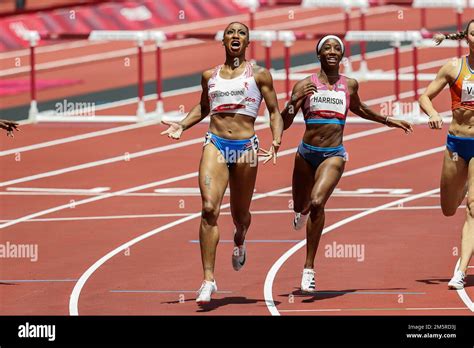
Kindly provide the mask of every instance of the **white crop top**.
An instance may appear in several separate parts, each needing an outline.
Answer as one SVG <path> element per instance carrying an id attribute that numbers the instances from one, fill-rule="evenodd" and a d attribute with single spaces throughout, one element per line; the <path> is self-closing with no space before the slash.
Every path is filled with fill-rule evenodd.
<path id="1" fill-rule="evenodd" d="M 221 113 L 237 113 L 256 118 L 262 100 L 262 96 L 253 75 L 253 68 L 251 63 L 246 62 L 245 71 L 238 77 L 231 79 L 224 79 L 219 76 L 222 65 L 216 67 L 212 76 L 208 82 L 208 91 L 210 110 L 210 115 Z"/>

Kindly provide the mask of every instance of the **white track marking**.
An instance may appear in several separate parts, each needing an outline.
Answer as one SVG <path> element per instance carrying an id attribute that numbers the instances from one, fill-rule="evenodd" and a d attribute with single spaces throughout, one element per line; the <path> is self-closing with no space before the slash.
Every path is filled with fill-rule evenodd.
<path id="1" fill-rule="evenodd" d="M 7 187 L 7 191 L 22 192 L 31 192 L 52 193 L 68 193 L 72 194 L 81 193 L 102 193 L 111 189 L 108 187 L 97 187 L 90 189 L 84 189 L 62 188 L 38 188 L 16 187 Z"/>
<path id="2" fill-rule="evenodd" d="M 273 300 L 273 283 L 277 273 L 283 264 L 295 253 L 304 246 L 306 245 L 306 238 L 285 252 L 274 264 L 273 264 L 266 277 L 264 285 L 264 292 L 265 302 L 269 311 L 270 311 L 271 315 L 278 316 L 280 314 Z M 387 208 L 425 197 L 434 193 L 439 193 L 439 188 L 438 188 L 404 198 L 381 205 L 341 220 L 325 228 L 322 233 L 323 235 L 349 223 L 380 211 Z M 375 165 L 369 166 L 351 171 L 342 176 L 351 176 L 365 171 L 361 169 L 367 168 L 366 170 L 370 170 L 369 168 L 379 167 L 381 166 Z M 406 160 L 401 158 L 385 161 L 391 163 L 385 165 L 400 163 Z"/>
<path id="3" fill-rule="evenodd" d="M 109 290 L 109 292 L 114 293 L 191 293 L 196 294 L 196 290 Z M 218 293 L 224 293 L 229 294 L 233 292 L 231 291 L 223 291 L 219 290 L 215 292 Z"/>
<path id="4" fill-rule="evenodd" d="M 69 309 L 70 315 L 79 315 L 78 308 L 78 303 L 80 294 L 85 284 L 92 274 L 107 261 L 122 251 L 147 238 L 178 225 L 198 217 L 202 214 L 199 212 L 167 224 L 139 236 L 113 250 L 94 263 L 91 267 L 89 267 L 76 284 L 70 296 Z M 427 150 L 387 161 L 381 162 L 375 165 L 366 166 L 349 172 L 345 175 L 355 175 L 364 171 L 361 169 L 366 168 L 365 172 L 368 171 L 417 158 L 431 154 L 431 150 Z M 292 189 L 290 186 L 263 194 L 256 195 L 252 197 L 252 201 L 267 197 L 273 196 Z M 230 206 L 230 204 L 223 204 L 220 209 L 224 209 Z M 360 214 L 370 214 L 370 212 L 364 212 Z M 436 148 L 440 151 L 444 149 L 444 148 Z M 273 299 L 271 296 L 272 302 L 273 304 Z M 408 198 L 403 199 L 408 200 Z"/>
<path id="5" fill-rule="evenodd" d="M 467 307 L 467 308 L 473 312 L 474 312 L 474 304 L 468 295 L 464 288 L 462 289 L 456 290 L 457 294 Z M 459 258 L 455 266 L 453 273 L 454 274 L 459 267 L 460 261 L 460 259 Z"/>
<path id="6" fill-rule="evenodd" d="M 328 312 L 363 311 L 423 311 L 454 310 L 468 310 L 468 308 L 462 307 L 454 307 L 450 308 L 442 307 L 426 307 L 422 308 L 346 308 L 324 309 L 317 309 L 295 310 L 280 310 L 280 312 L 288 312 L 286 313 L 293 312 L 297 313 L 299 312 L 303 313 L 304 312 Z"/>
<path id="7" fill-rule="evenodd" d="M 184 217 L 194 214 L 192 213 L 162 213 L 158 214 L 136 214 L 120 215 L 98 216 L 63 217 L 61 218 L 49 218 L 31 219 L 24 222 L 51 222 L 74 221 L 106 220 L 125 219 L 145 219 L 152 218 L 175 217 Z M 424 210 L 437 210 L 441 209 L 441 206 L 410 206 L 408 207 L 396 207 L 383 209 L 383 211 L 401 211 Z M 369 206 L 364 208 L 331 208 L 325 209 L 325 213 L 338 212 L 358 212 L 370 210 Z M 293 214 L 293 210 L 263 210 L 258 211 L 251 211 L 252 215 L 290 214 Z M 226 216 L 230 216 L 231 212 L 221 212 L 221 215 Z M 9 222 L 13 220 L 0 220 L 0 223 Z M 461 206 L 457 209 L 464 209 L 466 206 Z"/>
<path id="8" fill-rule="evenodd" d="M 31 280 L 25 279 L 21 279 L 23 280 L 0 280 L 0 284 L 2 282 L 8 283 L 6 282 L 17 283 L 32 283 L 51 282 L 75 282 L 78 280 L 76 279 L 29 279 Z"/>
<path id="9" fill-rule="evenodd" d="M 0 187 L 8 186 L 40 179 L 59 175 L 85 169 L 92 168 L 99 166 L 123 161 L 158 153 L 172 150 L 204 142 L 203 139 L 204 138 L 200 137 L 189 140 L 161 146 L 137 152 L 131 153 L 124 152 L 124 154 L 101 160 L 94 161 L 55 170 L 10 180 L 4 182 L 0 182 Z M 255 130 L 259 130 L 267 128 L 268 124 L 255 126 Z"/>
<path id="10" fill-rule="evenodd" d="M 90 267 L 86 271 L 80 278 L 76 284 L 70 296 L 69 309 L 70 315 L 79 315 L 78 310 L 78 301 L 81 290 L 91 275 L 103 264 L 114 256 L 141 241 L 168 229 L 201 216 L 201 211 L 178 220 L 172 222 L 150 231 L 139 236 L 123 244 L 110 252 L 97 261 Z M 276 193 L 283 192 L 289 188 L 284 188 L 276 190 L 267 193 L 256 195 L 251 200 L 256 200 L 268 197 Z M 230 202 L 226 204 L 221 205 L 221 210 L 230 207 Z"/>
<path id="11" fill-rule="evenodd" d="M 180 197 L 184 196 L 189 197 L 200 197 L 199 193 L 178 194 L 173 194 L 148 192 L 146 193 L 132 193 L 121 195 L 123 197 Z M 333 194 L 332 197 L 335 198 L 347 197 L 364 198 L 383 198 L 406 197 L 410 195 L 406 194 L 340 194 Z M 0 195 L 23 196 L 60 196 L 69 195 L 68 193 L 36 192 L 37 193 L 27 192 L 14 192 L 0 191 Z M 76 193 L 75 196 L 82 196 L 101 195 L 101 193 Z M 290 197 L 293 195 L 290 193 L 282 193 L 284 194 L 275 195 L 275 197 Z M 439 195 L 433 195 L 428 198 L 439 198 Z M 226 192 L 225 195 L 229 195 Z"/>
<path id="12" fill-rule="evenodd" d="M 160 123 L 156 120 L 151 121 L 147 121 L 140 123 L 116 127 L 106 129 L 83 134 L 76 135 L 68 137 L 40 143 L 30 145 L 7 150 L 0 151 L 0 157 L 3 156 L 19 153 L 23 153 L 29 151 L 72 142 L 116 133 L 131 130 L 137 129 L 148 126 L 158 124 Z"/>
<path id="13" fill-rule="evenodd" d="M 31 214 L 22 217 L 0 225 L 0 229 L 8 227 L 19 223 L 24 222 L 37 217 L 49 214 L 55 212 L 63 210 L 101 200 L 113 197 L 127 193 L 152 188 L 157 186 L 171 183 L 196 177 L 199 176 L 197 172 L 187 174 L 146 184 L 118 191 L 105 194 L 106 195 L 97 196 L 67 204 L 65 204 L 41 211 Z"/>
<path id="14" fill-rule="evenodd" d="M 100 200 L 118 196 L 155 187 L 166 184 L 179 181 L 184 180 L 198 176 L 198 172 L 191 173 L 159 181 L 130 188 L 114 192 L 108 193 L 104 195 L 94 197 L 74 202 L 74 206 L 80 205 Z M 7 227 L 41 216 L 54 212 L 70 208 L 71 204 L 65 204 L 52 208 L 48 209 L 24 216 L 3 224 L 0 224 L 0 229 Z M 381 127 L 348 135 L 343 137 L 344 142 L 370 135 L 393 130 L 393 128 Z M 292 148 L 287 150 L 279 152 L 279 157 L 281 157 L 295 153 L 296 148 Z"/>
<path id="15" fill-rule="evenodd" d="M 133 153 L 125 153 L 121 155 L 97 161 L 87 162 L 82 164 L 46 172 L 32 175 L 16 179 L 9 180 L 4 182 L 0 182 L 0 187 L 8 186 L 59 175 L 85 169 L 93 168 L 99 166 L 124 161 L 126 158 L 131 160 L 132 159 L 158 153 L 176 149 L 195 144 L 202 143 L 203 139 L 204 138 L 201 137 L 189 140 L 177 142 L 177 143 L 161 146 Z M 348 135 L 344 140 L 350 140 L 354 138 L 350 136 L 360 137 L 366 134 L 374 134 L 387 131 L 390 128 L 382 127 Z M 279 152 L 279 157 L 294 152 L 297 148 L 293 148 Z M 256 125 L 254 130 L 260 130 L 268 128 L 268 124 Z"/>
<path id="16" fill-rule="evenodd" d="M 32 145 L 22 147 L 3 151 L 0 151 L 0 156 L 3 156 L 42 148 L 71 142 L 95 137 L 143 127 L 150 125 L 157 124 L 156 120 L 152 120 L 137 124 L 127 125 L 94 132 L 83 134 Z M 136 103 L 138 101 L 138 97 L 133 97 L 114 102 L 106 103 L 97 106 L 95 110 L 104 110 L 108 109 Z M 168 97 L 182 95 L 190 93 L 198 92 L 201 90 L 201 86 L 193 86 L 175 90 L 163 92 L 163 97 Z M 393 99 L 394 95 L 366 101 L 366 104 L 370 105 L 374 105 Z M 312 63 L 310 64 L 294 67 L 291 70 L 298 71 L 312 69 L 319 65 Z M 378 52 L 367 53 L 369 55 L 379 54 L 376 57 L 391 54 L 392 50 L 381 50 L 385 51 L 382 55 Z M 144 97 L 145 101 L 155 100 L 157 96 L 155 92 Z M 414 95 L 413 91 L 406 93 L 402 93 L 402 97 L 409 97 Z M 431 63 L 424 63 L 419 65 L 419 69 L 425 68 L 425 65 Z M 278 95 L 280 99 L 285 97 L 285 92 Z M 402 69 L 413 69 L 413 67 L 406 67 Z M 361 55 L 357 55 L 355 60 L 359 59 Z M 423 92 L 425 88 L 420 88 L 419 91 Z M 449 111 L 443 114 L 447 115 L 450 113 Z M 279 70 L 275 72 L 280 72 L 284 70 Z M 26 119 L 24 123 L 29 123 Z M 443 61 L 434 61 L 437 63 Z M 44 111 L 45 114 L 50 111 Z"/>
<path id="17" fill-rule="evenodd" d="M 191 145 L 201 143 L 203 139 L 195 139 L 153 148 L 133 153 L 125 153 L 121 155 L 97 161 L 89 162 L 60 169 L 37 174 L 24 177 L 3 182 L 0 182 L 0 187 L 8 186 L 31 181 L 50 177 L 81 170 L 91 168 L 103 165 L 125 161 L 127 159 L 133 160 L 132 159 L 167 151 L 180 148 Z"/>

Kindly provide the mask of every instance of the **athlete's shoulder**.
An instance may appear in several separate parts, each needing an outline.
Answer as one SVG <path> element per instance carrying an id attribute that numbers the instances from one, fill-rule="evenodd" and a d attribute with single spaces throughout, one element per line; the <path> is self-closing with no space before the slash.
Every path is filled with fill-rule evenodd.
<path id="1" fill-rule="evenodd" d="M 267 68 L 260 66 L 256 64 L 252 64 L 252 67 L 254 76 L 260 75 L 263 77 L 270 77 L 271 79 L 271 74 Z"/>
<path id="2" fill-rule="evenodd" d="M 358 88 L 358 81 L 356 79 L 352 78 L 343 75 L 341 75 L 345 77 L 347 85 L 349 88 L 356 89 Z"/>
<path id="3" fill-rule="evenodd" d="M 444 64 L 439 71 L 438 75 L 444 76 L 453 80 L 456 79 L 462 64 L 463 58 L 453 57 Z"/>
<path id="4" fill-rule="evenodd" d="M 296 82 L 295 87 L 297 87 L 305 85 L 312 82 L 312 75 L 308 75 L 308 76 Z"/>
<path id="5" fill-rule="evenodd" d="M 203 70 L 202 77 L 203 79 L 207 81 L 211 78 L 216 68 L 214 67 L 215 68 L 208 69 L 204 71 Z"/>
<path id="6" fill-rule="evenodd" d="M 269 86 L 273 85 L 273 78 L 269 70 L 264 67 L 259 66 L 255 64 L 252 64 L 253 74 L 255 80 L 258 86 L 261 87 L 262 85 Z"/>

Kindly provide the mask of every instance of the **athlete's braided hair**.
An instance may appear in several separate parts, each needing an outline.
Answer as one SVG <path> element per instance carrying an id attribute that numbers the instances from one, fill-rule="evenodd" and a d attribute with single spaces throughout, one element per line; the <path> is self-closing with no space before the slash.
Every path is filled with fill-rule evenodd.
<path id="1" fill-rule="evenodd" d="M 436 45 L 440 45 L 439 44 L 446 39 L 455 40 L 461 40 L 467 37 L 468 35 L 468 29 L 471 23 L 474 23 L 474 20 L 471 20 L 467 25 L 465 29 L 465 30 L 454 33 L 446 34 L 438 33 L 433 36 L 433 40 L 435 41 Z"/>

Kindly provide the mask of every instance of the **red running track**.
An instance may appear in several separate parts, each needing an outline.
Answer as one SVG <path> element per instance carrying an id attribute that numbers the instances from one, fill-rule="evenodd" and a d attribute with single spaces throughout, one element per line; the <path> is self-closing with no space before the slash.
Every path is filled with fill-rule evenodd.
<path id="1" fill-rule="evenodd" d="M 312 296 L 304 296 L 297 291 L 304 255 L 304 248 L 288 259 L 276 276 L 271 293 L 281 314 L 361 314 L 442 314 L 468 315 L 472 314 L 456 293 L 447 289 L 447 284 L 457 259 L 452 249 L 458 247 L 464 215 L 462 208 L 454 218 L 443 217 L 438 206 L 439 198 L 435 196 L 413 201 L 396 210 L 384 210 L 355 221 L 323 236 L 317 258 L 318 286 L 322 293 Z M 291 230 L 290 190 L 282 190 L 279 195 L 258 199 L 253 202 L 254 219 L 248 237 L 248 263 L 241 272 L 234 272 L 230 265 L 232 224 L 225 208 L 220 219 L 221 243 L 218 250 L 216 279 L 220 290 L 211 306 L 201 309 L 194 304 L 194 292 L 199 286 L 201 278 L 199 247 L 196 242 L 198 222 L 196 218 L 164 230 L 118 253 L 97 268 L 84 284 L 78 298 L 79 314 L 199 314 L 269 314 L 263 294 L 264 281 L 273 262 L 305 235 Z M 197 187 L 197 178 L 193 177 L 81 205 L 73 206 L 5 227 L 2 232 L 2 242 L 38 244 L 38 259 L 35 263 L 27 259 L 2 259 L 1 311 L 5 314 L 69 314 L 69 296 L 77 281 L 87 269 L 112 250 L 141 235 L 200 210 L 200 196 L 158 195 L 152 191 L 156 188 Z M 200 143 L 131 160 L 69 173 L 14 186 L 72 188 L 110 187 L 112 192 L 197 171 L 201 149 Z M 410 136 L 389 128 L 344 142 L 350 155 L 345 172 L 439 147 L 443 144 L 445 133 L 431 131 L 421 126 Z M 345 191 L 367 188 L 406 188 L 414 194 L 438 188 L 442 151 L 342 178 L 338 188 Z M 49 208 L 98 196 L 72 195 L 4 195 L 3 223 Z M 393 195 L 352 197 L 336 194 L 328 203 L 327 226 L 356 213 L 358 209 L 374 207 L 401 198 Z M 277 166 L 260 165 L 255 195 L 289 187 L 294 150 L 282 152 Z M 364 245 L 364 259 L 327 257 L 324 252 L 332 243 Z M 294 126 L 285 135 L 284 151 L 298 146 L 303 126 Z M 89 139 L 56 147 L 56 154 L 76 153 L 89 146 Z M 103 149 L 97 149 L 103 157 L 107 154 L 105 148 L 121 150 L 117 135 L 102 139 Z M 378 126 L 347 125 L 346 136 L 378 128 Z M 160 144 L 167 141 L 156 136 L 157 127 L 142 128 L 142 138 L 154 138 Z M 265 147 L 270 140 L 268 128 L 257 132 Z M 468 278 L 467 294 L 472 298 L 472 279 Z M 197 126 L 192 136 L 204 133 L 204 126 Z M 126 138 L 131 144 L 134 135 L 130 133 Z"/>

